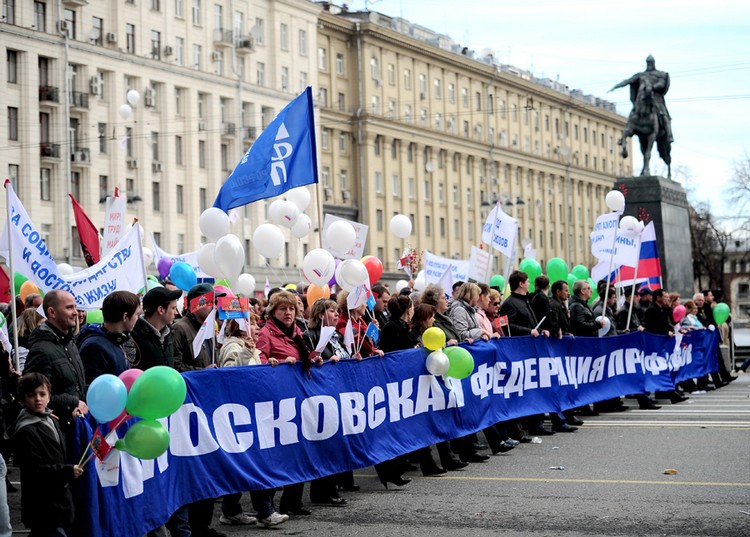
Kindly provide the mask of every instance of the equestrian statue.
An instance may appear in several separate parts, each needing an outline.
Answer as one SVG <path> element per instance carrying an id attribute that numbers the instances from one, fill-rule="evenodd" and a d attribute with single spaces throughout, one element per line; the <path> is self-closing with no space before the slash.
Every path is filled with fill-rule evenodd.
<path id="1" fill-rule="evenodd" d="M 627 138 L 637 135 L 639 139 L 643 162 L 642 176 L 650 175 L 650 161 L 653 144 L 656 142 L 659 155 L 666 164 L 668 169 L 668 178 L 671 178 L 671 145 L 673 141 L 670 116 L 665 103 L 665 96 L 669 89 L 670 83 L 670 78 L 667 72 L 656 70 L 654 57 L 649 55 L 646 61 L 646 70 L 636 74 L 614 86 L 610 91 L 626 86 L 630 86 L 630 99 L 633 104 L 633 108 L 629 115 L 628 120 L 618 144 L 622 147 L 621 154 L 623 158 L 628 158 Z"/>

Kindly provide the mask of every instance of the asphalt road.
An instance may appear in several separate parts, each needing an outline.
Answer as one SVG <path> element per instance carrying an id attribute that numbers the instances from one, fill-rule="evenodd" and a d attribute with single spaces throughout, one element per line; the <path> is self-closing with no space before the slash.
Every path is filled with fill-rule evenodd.
<path id="1" fill-rule="evenodd" d="M 412 483 L 400 490 L 384 490 L 371 468 L 356 472 L 355 480 L 363 489 L 358 493 L 345 493 L 350 505 L 343 507 L 311 506 L 312 516 L 296 517 L 273 529 L 221 526 L 218 503 L 214 527 L 232 536 L 245 536 L 271 530 L 275 535 L 358 536 L 385 537 L 395 535 L 440 537 L 475 536 L 641 536 L 645 537 L 750 536 L 750 374 L 745 374 L 732 384 L 717 391 L 691 396 L 689 401 L 676 405 L 665 404 L 660 411 L 631 410 L 587 419 L 578 432 L 542 437 L 542 444 L 523 444 L 510 452 L 443 477 L 425 478 L 415 473 Z M 10 494 L 14 526 L 18 525 L 19 494 Z M 11 471 L 11 481 L 18 480 L 18 469 Z M 664 475 L 666 469 L 678 470 L 676 475 Z M 250 510 L 249 497 L 245 496 L 242 504 Z M 549 469 L 562 466 L 564 470 Z"/>

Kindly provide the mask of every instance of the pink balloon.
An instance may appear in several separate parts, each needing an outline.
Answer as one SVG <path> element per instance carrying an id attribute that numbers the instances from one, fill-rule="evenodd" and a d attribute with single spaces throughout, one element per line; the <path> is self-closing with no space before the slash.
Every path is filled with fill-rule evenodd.
<path id="1" fill-rule="evenodd" d="M 144 371 L 134 368 L 133 369 L 129 369 L 120 374 L 119 377 L 125 385 L 128 392 L 129 392 L 133 384 L 136 380 Z"/>
<path id="2" fill-rule="evenodd" d="M 216 295 L 218 295 L 224 293 L 226 297 L 233 297 L 237 296 L 227 287 L 222 285 L 214 285 L 214 291 Z"/>
<path id="3" fill-rule="evenodd" d="M 676 323 L 680 323 L 685 317 L 687 313 L 686 309 L 684 305 L 677 305 L 673 310 L 673 318 Z"/>

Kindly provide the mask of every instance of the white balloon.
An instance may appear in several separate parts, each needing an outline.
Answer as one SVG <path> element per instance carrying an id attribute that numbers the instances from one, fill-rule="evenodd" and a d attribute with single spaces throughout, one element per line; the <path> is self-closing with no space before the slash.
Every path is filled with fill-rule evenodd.
<path id="1" fill-rule="evenodd" d="M 230 223 L 228 215 L 223 210 L 216 207 L 211 207 L 202 212 L 199 218 L 199 227 L 204 236 L 213 242 L 218 242 L 220 238 L 228 234 L 230 230 Z"/>
<path id="2" fill-rule="evenodd" d="M 127 92 L 126 98 L 129 104 L 133 107 L 137 106 L 138 103 L 140 99 L 140 94 L 137 90 L 133 89 L 132 89 Z"/>
<path id="3" fill-rule="evenodd" d="M 241 273 L 244 266 L 245 253 L 244 248 L 239 238 L 235 235 L 231 234 L 227 234 L 219 239 L 216 243 L 214 253 L 214 260 L 216 265 L 231 283 L 235 283 Z"/>
<path id="4" fill-rule="evenodd" d="M 427 284 L 426 280 L 424 276 L 419 276 L 414 280 L 413 289 L 416 291 L 424 291 L 425 288 Z"/>
<path id="5" fill-rule="evenodd" d="M 123 120 L 127 120 L 131 115 L 132 113 L 132 109 L 130 105 L 126 104 L 122 104 L 118 109 L 118 112 L 120 116 Z"/>
<path id="6" fill-rule="evenodd" d="M 146 268 L 150 266 L 153 263 L 154 259 L 154 255 L 153 251 L 149 248 L 148 247 L 144 247 L 142 248 L 143 252 L 144 263 Z"/>
<path id="7" fill-rule="evenodd" d="M 309 282 L 321 287 L 327 284 L 333 276 L 336 271 L 336 266 L 334 257 L 328 251 L 318 248 L 310 251 L 303 259 L 302 268 L 303 275 Z"/>
<path id="8" fill-rule="evenodd" d="M 441 376 L 448 372 L 450 364 L 448 356 L 441 350 L 430 352 L 426 359 L 425 366 L 430 373 L 435 376 Z"/>
<path id="9" fill-rule="evenodd" d="M 369 274 L 365 266 L 361 261 L 354 259 L 349 259 L 343 261 L 335 272 L 337 282 L 344 290 L 352 292 L 358 286 L 369 281 Z"/>
<path id="10" fill-rule="evenodd" d="M 214 257 L 215 251 L 215 243 L 209 243 L 201 246 L 197 254 L 197 259 L 198 265 L 202 272 L 218 279 L 222 279 L 226 277 L 218 266 L 216 265 Z"/>
<path id="11" fill-rule="evenodd" d="M 145 236 L 145 233 L 143 227 L 144 226 L 140 226 L 139 231 L 141 242 L 142 244 Z M 129 223 L 125 229 L 125 234 L 129 233 L 133 226 L 132 222 L 130 225 Z"/>
<path id="12" fill-rule="evenodd" d="M 73 274 L 74 270 L 72 266 L 66 263 L 61 263 L 58 265 L 58 269 L 61 275 L 65 276 L 68 275 Z"/>
<path id="13" fill-rule="evenodd" d="M 255 247 L 260 254 L 269 259 L 275 259 L 281 256 L 284 250 L 285 240 L 282 231 L 276 226 L 268 222 L 257 227 L 253 233 L 252 240 Z"/>
<path id="14" fill-rule="evenodd" d="M 246 297 L 251 297 L 255 290 L 256 284 L 256 280 L 251 274 L 245 273 L 239 276 L 237 280 L 236 289 L 235 289 L 237 293 Z"/>
<path id="15" fill-rule="evenodd" d="M 623 194 L 618 190 L 613 190 L 606 194 L 605 203 L 610 210 L 615 211 L 622 211 L 625 206 L 625 198 Z"/>
<path id="16" fill-rule="evenodd" d="M 611 325 L 610 319 L 607 317 L 598 316 L 595 320 L 598 322 L 602 320 L 602 318 L 604 322 L 604 326 L 600 327 L 598 331 L 598 335 L 599 337 L 603 337 L 605 335 L 610 331 Z"/>
<path id="17" fill-rule="evenodd" d="M 396 283 L 395 288 L 397 292 L 399 292 L 404 288 L 408 286 L 408 281 L 404 280 L 398 280 Z"/>
<path id="18" fill-rule="evenodd" d="M 270 205 L 268 214 L 270 222 L 273 224 L 290 228 L 293 226 L 300 213 L 299 209 L 295 204 L 285 200 L 276 200 Z"/>
<path id="19" fill-rule="evenodd" d="M 637 219 L 633 216 L 625 216 L 620 219 L 619 225 L 619 229 L 627 231 L 639 231 L 639 224 Z"/>
<path id="20" fill-rule="evenodd" d="M 393 216 L 390 222 L 390 230 L 393 234 L 402 239 L 407 238 L 411 234 L 412 230 L 412 223 L 410 219 L 406 215 L 398 214 Z"/>
<path id="21" fill-rule="evenodd" d="M 336 257 L 340 257 L 351 249 L 356 244 L 356 232 L 354 228 L 349 222 L 342 220 L 337 220 L 330 224 L 326 230 L 325 235 L 326 241 L 330 249 L 334 255 L 341 254 Z"/>
<path id="22" fill-rule="evenodd" d="M 311 200 L 311 195 L 309 190 L 305 187 L 299 187 L 289 190 L 286 194 L 286 199 L 297 206 L 300 212 L 304 212 L 309 205 Z"/>
<path id="23" fill-rule="evenodd" d="M 300 239 L 308 235 L 312 228 L 312 223 L 310 218 L 305 214 L 300 214 L 291 229 L 291 234 L 296 238 Z"/>

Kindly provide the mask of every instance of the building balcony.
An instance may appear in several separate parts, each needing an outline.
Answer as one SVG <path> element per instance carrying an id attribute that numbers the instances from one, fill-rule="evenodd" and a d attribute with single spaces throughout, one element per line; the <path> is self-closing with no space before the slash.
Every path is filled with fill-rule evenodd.
<path id="1" fill-rule="evenodd" d="M 88 4 L 88 0 L 62 0 L 62 4 L 67 7 L 80 7 L 85 6 Z"/>
<path id="2" fill-rule="evenodd" d="M 236 52 L 239 54 L 248 54 L 254 51 L 254 41 L 252 37 L 248 36 L 239 36 L 236 42 Z"/>
<path id="3" fill-rule="evenodd" d="M 70 92 L 70 106 L 75 108 L 88 109 L 89 107 L 89 97 L 88 93 L 81 92 L 77 91 Z"/>
<path id="4" fill-rule="evenodd" d="M 236 128 L 235 123 L 223 122 L 221 125 L 221 135 L 227 137 L 234 136 L 236 132 Z"/>
<path id="5" fill-rule="evenodd" d="M 219 47 L 232 47 L 234 43 L 233 36 L 233 31 L 224 29 L 215 29 L 213 35 L 213 40 L 214 46 Z"/>
<path id="6" fill-rule="evenodd" d="M 243 130 L 243 140 L 248 141 L 254 141 L 257 137 L 257 128 L 253 126 L 249 126 L 251 127 L 244 127 Z"/>
<path id="7" fill-rule="evenodd" d="M 91 165 L 91 159 L 90 152 L 89 148 L 84 148 L 76 147 L 71 153 L 71 163 L 78 166 L 87 165 Z"/>
<path id="8" fill-rule="evenodd" d="M 60 159 L 60 144 L 44 143 L 40 143 L 40 157 L 43 159 Z"/>
<path id="9" fill-rule="evenodd" d="M 42 102 L 59 103 L 59 88 L 52 86 L 39 86 L 39 100 Z"/>

